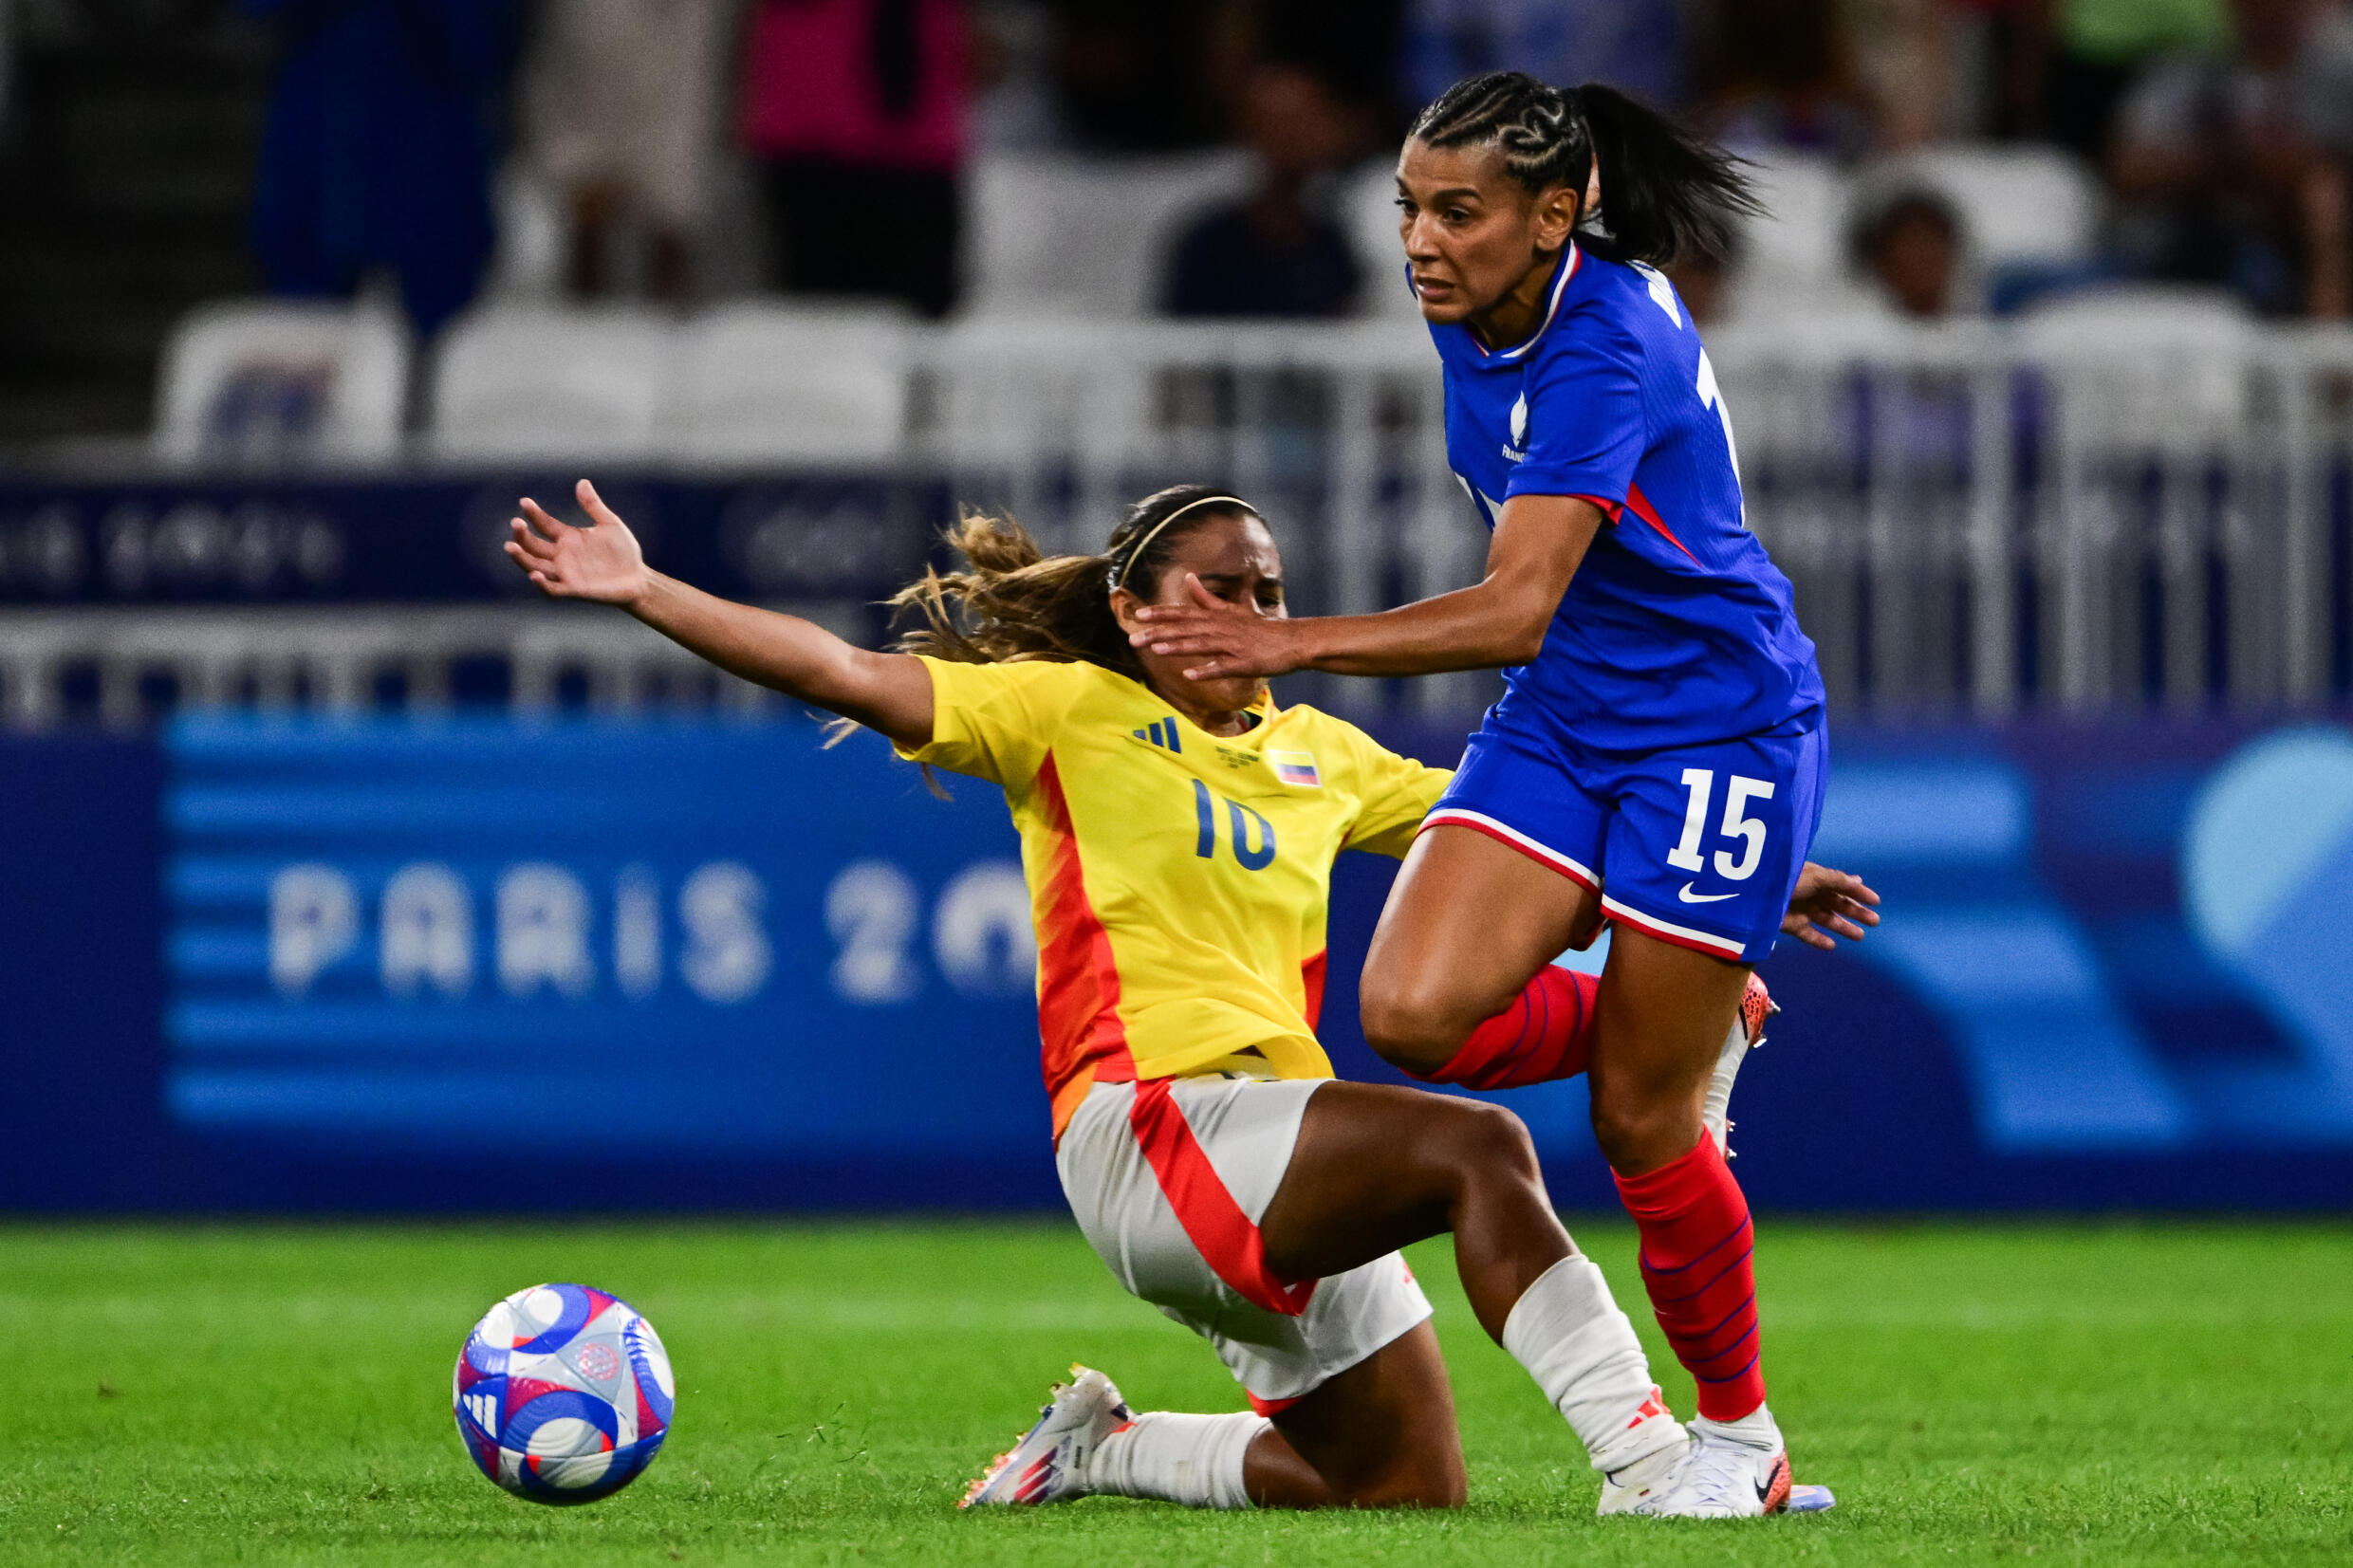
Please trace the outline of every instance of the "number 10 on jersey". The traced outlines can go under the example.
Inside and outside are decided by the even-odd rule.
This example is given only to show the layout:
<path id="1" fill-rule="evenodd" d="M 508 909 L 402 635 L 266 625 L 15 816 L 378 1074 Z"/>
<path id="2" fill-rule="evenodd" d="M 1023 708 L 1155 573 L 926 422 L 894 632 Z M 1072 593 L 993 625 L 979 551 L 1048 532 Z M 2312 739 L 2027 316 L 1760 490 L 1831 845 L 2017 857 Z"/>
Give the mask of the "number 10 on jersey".
<path id="1" fill-rule="evenodd" d="M 1224 802 L 1229 827 L 1230 845 L 1234 858 L 1245 870 L 1261 871 L 1273 860 L 1277 847 L 1272 824 L 1260 814 L 1230 800 Z M 1213 859 L 1217 849 L 1217 799 L 1201 780 L 1192 780 L 1196 816 L 1196 856 Z"/>

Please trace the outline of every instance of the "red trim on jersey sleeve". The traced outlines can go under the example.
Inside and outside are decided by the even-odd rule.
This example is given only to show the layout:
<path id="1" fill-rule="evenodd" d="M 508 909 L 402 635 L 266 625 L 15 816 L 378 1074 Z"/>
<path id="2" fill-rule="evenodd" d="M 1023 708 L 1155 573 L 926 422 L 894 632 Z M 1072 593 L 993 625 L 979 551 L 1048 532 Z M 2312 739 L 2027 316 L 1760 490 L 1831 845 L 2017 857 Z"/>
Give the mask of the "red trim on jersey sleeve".
<path id="1" fill-rule="evenodd" d="M 1568 498 L 1585 501 L 1594 506 L 1603 513 L 1608 522 L 1614 525 L 1621 521 L 1623 507 L 1621 503 L 1596 495 L 1584 494 L 1573 494 Z"/>
<path id="2" fill-rule="evenodd" d="M 1285 1411 L 1301 1402 L 1305 1395 L 1275 1399 L 1264 1399 L 1245 1390 L 1246 1397 L 1252 1412 L 1260 1416 L 1269 1418 Z"/>
<path id="3" fill-rule="evenodd" d="M 1658 512 L 1638 486 L 1629 485 L 1627 507 L 1693 562 L 1695 565 L 1700 564 L 1695 557 L 1665 524 Z"/>
<path id="4" fill-rule="evenodd" d="M 1256 1306 L 1293 1318 L 1306 1311 L 1318 1282 L 1313 1279 L 1290 1284 L 1276 1279 L 1268 1269 L 1261 1234 L 1222 1183 L 1172 1095 L 1173 1079 L 1158 1079 L 1138 1083 L 1130 1117 L 1132 1130 L 1178 1221 L 1200 1255 L 1221 1281 Z"/>
<path id="5" fill-rule="evenodd" d="M 1302 977 L 1305 995 L 1304 1016 L 1310 1029 L 1318 1027 L 1325 986 L 1328 951 L 1319 951 L 1302 963 Z"/>
<path id="6" fill-rule="evenodd" d="M 1107 932 L 1090 905 L 1068 806 L 1050 750 L 1039 768 L 1036 784 L 1048 839 L 1045 882 L 1039 901 L 1039 1012 L 1043 1070 L 1049 1096 L 1057 1095 L 1082 1070 L 1092 1065 L 1096 1081 L 1129 1082 L 1136 1075 L 1118 1008 L 1121 995 L 1120 976 Z"/>

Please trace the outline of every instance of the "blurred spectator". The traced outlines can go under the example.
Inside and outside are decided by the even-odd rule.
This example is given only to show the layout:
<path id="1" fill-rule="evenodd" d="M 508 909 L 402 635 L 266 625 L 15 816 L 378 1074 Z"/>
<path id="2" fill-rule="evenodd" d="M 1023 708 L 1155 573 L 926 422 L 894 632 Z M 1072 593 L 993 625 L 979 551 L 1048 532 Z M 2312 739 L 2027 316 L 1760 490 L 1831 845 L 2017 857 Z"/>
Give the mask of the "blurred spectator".
<path id="1" fill-rule="evenodd" d="M 1973 122 L 1958 73 L 1959 45 L 1955 38 L 1956 0 L 1853 0 L 1850 7 L 1858 76 L 1872 108 L 1876 143 L 1881 150 L 1899 150 L 1965 134 Z"/>
<path id="2" fill-rule="evenodd" d="M 2221 56 L 2172 60 L 2152 68 L 2133 89 L 2120 112 L 2108 170 L 2116 191 L 2131 204 L 2121 228 L 2126 262 L 2158 279 L 2229 285 L 2261 310 L 2340 319 L 2353 306 L 2346 208 L 2348 104 L 2353 102 L 2353 23 L 2325 0 L 2235 0 L 2235 47 Z"/>
<path id="3" fill-rule="evenodd" d="M 1852 244 L 1856 261 L 1899 312 L 1917 321 L 1931 321 L 1947 316 L 1955 309 L 1955 286 L 1964 248 L 1959 215 L 1945 198 L 1922 187 L 1905 188 L 1872 205 L 1856 227 Z"/>
<path id="4" fill-rule="evenodd" d="M 2291 74 L 2290 92 L 2293 110 L 2306 130 L 2341 164 L 2353 162 L 2353 92 L 2346 89 L 2353 81 L 2353 7 L 2341 0 L 2333 6 L 2325 6 L 2307 35 Z"/>
<path id="5" fill-rule="evenodd" d="M 523 72 L 524 130 L 532 162 L 564 192 L 569 221 L 569 286 L 583 296 L 601 296 L 612 286 L 618 230 L 634 229 L 645 241 L 645 290 L 665 300 L 684 298 L 692 284 L 692 241 L 704 220 L 720 0 L 543 0 Z"/>
<path id="6" fill-rule="evenodd" d="M 1406 0 L 1256 0 L 1256 61 L 1293 66 L 1312 72 L 1343 101 L 1363 110 L 1375 137 L 1401 137 L 1404 126 L 1426 100 L 1408 101 L 1399 80 L 1400 35 Z"/>
<path id="7" fill-rule="evenodd" d="M 285 45 L 260 146 L 252 227 L 257 260 L 271 289 L 282 294 L 350 297 L 372 273 L 390 272 L 417 333 L 430 337 L 473 299 L 495 243 L 490 192 L 496 114 L 512 58 L 516 19 L 512 0 L 241 0 L 248 14 L 275 23 Z"/>
<path id="8" fill-rule="evenodd" d="M 971 132 L 974 145 L 985 150 L 1034 149 L 1058 145 L 1066 138 L 1053 83 L 1054 19 L 1047 0 L 976 0 L 971 43 L 973 99 L 971 108 Z"/>
<path id="9" fill-rule="evenodd" d="M 1846 162 L 1861 157 L 1872 144 L 1875 131 L 1859 74 L 1854 42 L 1845 13 L 1836 0 L 1714 0 L 1704 7 L 1700 78 L 1703 87 L 1697 118 L 1716 137 L 1738 151 L 1766 157 L 1782 151 L 1825 155 Z"/>
<path id="10" fill-rule="evenodd" d="M 1706 328 L 1731 317 L 1734 281 L 1739 269 L 1742 248 L 1737 228 L 1724 255 L 1715 257 L 1697 252 L 1678 259 L 1665 271 L 1696 325 Z"/>
<path id="11" fill-rule="evenodd" d="M 2101 157 L 2109 144 L 2117 109 L 2141 69 L 2161 56 L 2219 51 L 2228 38 L 2227 0 L 2018 0 L 2023 44 L 2014 91 L 2036 103 L 2033 119 L 2039 133 L 2090 159 Z"/>
<path id="12" fill-rule="evenodd" d="M 760 162 L 774 285 L 783 290 L 896 297 L 935 317 L 954 304 L 967 99 L 967 21 L 960 0 L 753 0 L 743 61 L 738 126 L 745 147 Z"/>
<path id="13" fill-rule="evenodd" d="M 1223 139 L 1251 58 L 1251 9 L 1246 0 L 1054 0 L 1059 37 L 1056 58 L 1057 83 L 1065 121 L 1080 138 L 1108 150 L 1164 151 L 1207 145 Z"/>
<path id="14" fill-rule="evenodd" d="M 1674 0 L 1409 0 L 1404 26 L 1404 74 L 1414 107 L 1429 102 L 1458 80 L 1491 70 L 1514 68 L 1559 86 L 1601 80 L 1666 109 L 1682 103 L 1683 8 Z"/>
<path id="15" fill-rule="evenodd" d="M 1239 128 L 1259 164 L 1259 187 L 1247 200 L 1209 212 L 1185 231 L 1170 255 L 1162 306 L 1169 315 L 1217 317 L 1331 317 L 1349 313 L 1362 286 L 1361 269 L 1343 227 L 1309 192 L 1314 176 L 1345 165 L 1362 152 L 1369 129 L 1366 115 L 1347 105 L 1317 76 L 1293 66 L 1263 65 L 1253 70 L 1245 90 Z"/>

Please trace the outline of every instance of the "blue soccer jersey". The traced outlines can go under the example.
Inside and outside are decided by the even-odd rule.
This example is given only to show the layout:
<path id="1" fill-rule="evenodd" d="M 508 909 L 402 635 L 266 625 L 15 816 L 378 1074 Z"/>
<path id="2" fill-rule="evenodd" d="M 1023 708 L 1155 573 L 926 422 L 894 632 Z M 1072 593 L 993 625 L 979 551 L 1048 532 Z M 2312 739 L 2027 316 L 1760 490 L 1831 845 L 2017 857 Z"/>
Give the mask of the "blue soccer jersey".
<path id="1" fill-rule="evenodd" d="M 1508 692 L 1490 723 L 1609 751 L 1646 751 L 1722 741 L 1808 722 L 1825 702 L 1812 642 L 1798 629 L 1789 584 L 1745 525 L 1732 429 L 1696 329 L 1666 279 L 1651 267 L 1606 262 L 1570 245 L 1557 267 L 1543 325 L 1523 344 L 1490 352 L 1462 325 L 1431 326 L 1444 367 L 1449 463 L 1491 529 L 1509 497 L 1525 493 L 1589 498 L 1612 520 L 1594 542 L 1559 606 L 1536 660 L 1507 672 Z"/>

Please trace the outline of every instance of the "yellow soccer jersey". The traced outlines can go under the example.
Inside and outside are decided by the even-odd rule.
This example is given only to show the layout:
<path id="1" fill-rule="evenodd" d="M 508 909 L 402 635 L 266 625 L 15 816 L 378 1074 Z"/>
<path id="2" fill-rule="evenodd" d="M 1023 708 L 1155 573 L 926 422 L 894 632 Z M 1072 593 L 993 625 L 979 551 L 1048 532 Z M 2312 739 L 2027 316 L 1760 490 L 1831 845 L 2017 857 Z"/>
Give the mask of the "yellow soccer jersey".
<path id="1" fill-rule="evenodd" d="M 1043 1065 L 1057 1134 L 1090 1084 L 1243 1068 L 1290 1079 L 1332 1076 L 1313 1031 L 1321 1005 L 1330 872 L 1343 847 L 1402 856 L 1451 775 L 1386 750 L 1355 727 L 1311 708 L 1259 705 L 1260 724 L 1238 737 L 1217 738 L 1191 725 L 1137 680 L 1089 664 L 1036 661 L 980 666 L 928 658 L 936 709 L 932 743 L 906 757 L 1002 785 L 1020 834 L 1037 938 Z"/>

